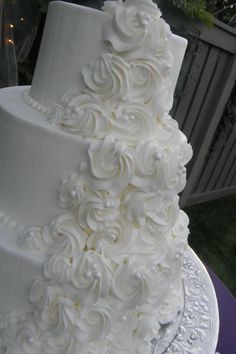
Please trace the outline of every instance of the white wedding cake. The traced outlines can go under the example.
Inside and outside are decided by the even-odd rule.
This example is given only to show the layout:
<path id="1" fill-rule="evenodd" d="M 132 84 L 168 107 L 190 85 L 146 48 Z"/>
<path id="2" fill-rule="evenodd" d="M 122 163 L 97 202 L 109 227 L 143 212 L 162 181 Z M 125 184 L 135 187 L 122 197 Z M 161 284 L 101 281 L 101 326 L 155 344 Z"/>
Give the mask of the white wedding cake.
<path id="1" fill-rule="evenodd" d="M 0 93 L 0 329 L 0 354 L 149 354 L 152 349 L 152 339 L 158 337 L 163 327 L 174 321 L 183 307 L 182 263 L 188 236 L 188 217 L 179 208 L 179 195 L 186 183 L 186 165 L 192 155 L 192 150 L 176 121 L 169 116 L 173 98 L 173 93 L 186 47 L 186 40 L 172 34 L 156 5 L 150 0 L 106 1 L 102 11 L 57 1 L 50 4 L 32 87 L 3 88 Z"/>

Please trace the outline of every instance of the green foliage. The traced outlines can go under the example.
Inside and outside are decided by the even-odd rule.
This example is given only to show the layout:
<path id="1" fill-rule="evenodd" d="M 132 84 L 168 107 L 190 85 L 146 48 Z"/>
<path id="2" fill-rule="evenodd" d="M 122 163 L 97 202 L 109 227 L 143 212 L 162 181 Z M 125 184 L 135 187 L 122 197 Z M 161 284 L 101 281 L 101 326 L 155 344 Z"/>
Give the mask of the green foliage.
<path id="1" fill-rule="evenodd" d="M 189 18 L 196 21 L 200 21 L 204 23 L 205 25 L 210 26 L 213 24 L 213 15 L 209 12 L 206 10 L 207 4 L 207 0 L 197 0 L 199 1 L 193 0 L 162 0 L 170 4 L 176 8 L 180 10 Z"/>
<path id="2" fill-rule="evenodd" d="M 236 28 L 236 1 L 234 0 L 207 0 L 207 10 L 212 13 L 214 17 L 232 27 Z"/>

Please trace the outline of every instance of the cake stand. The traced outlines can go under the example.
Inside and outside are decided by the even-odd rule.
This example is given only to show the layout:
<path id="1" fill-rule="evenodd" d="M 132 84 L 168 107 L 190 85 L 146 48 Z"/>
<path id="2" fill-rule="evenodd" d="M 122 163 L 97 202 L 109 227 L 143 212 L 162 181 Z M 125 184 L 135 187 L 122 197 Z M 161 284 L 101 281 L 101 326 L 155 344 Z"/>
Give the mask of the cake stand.
<path id="1" fill-rule="evenodd" d="M 211 280 L 206 269 L 193 250 L 189 247 L 185 255 L 184 261 L 183 272 L 184 304 L 184 309 L 178 316 L 174 323 L 163 328 L 159 337 L 153 340 L 152 354 L 175 354 L 179 353 L 184 354 L 214 354 L 216 349 L 219 327 L 219 317 L 217 300 L 214 288 Z"/>

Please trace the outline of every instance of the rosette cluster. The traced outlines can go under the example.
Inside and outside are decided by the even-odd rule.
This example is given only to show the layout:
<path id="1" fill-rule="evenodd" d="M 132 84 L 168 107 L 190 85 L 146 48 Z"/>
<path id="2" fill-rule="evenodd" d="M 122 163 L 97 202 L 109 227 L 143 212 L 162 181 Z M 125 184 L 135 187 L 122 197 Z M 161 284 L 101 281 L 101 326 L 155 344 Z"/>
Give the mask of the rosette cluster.
<path id="1" fill-rule="evenodd" d="M 61 103 L 56 103 L 50 119 L 67 132 L 82 137 L 102 139 L 111 134 L 118 140 L 126 141 L 129 146 L 135 146 L 140 141 L 155 138 L 158 129 L 157 122 L 168 119 L 168 113 L 172 105 L 173 95 L 170 77 L 172 65 L 172 58 L 169 48 L 169 38 L 171 34 L 169 27 L 161 17 L 161 13 L 155 4 L 150 0 L 139 1 L 129 0 L 124 3 L 120 1 L 105 1 L 104 11 L 110 14 L 110 21 L 103 29 L 103 39 L 107 45 L 107 52 L 94 62 L 90 62 L 81 70 L 86 89 L 79 94 L 65 94 L 62 98 Z"/>
<path id="2" fill-rule="evenodd" d="M 170 73 L 172 62 L 168 39 L 170 35 L 169 27 L 164 21 L 158 8 L 151 0 L 105 1 L 104 10 L 111 15 L 111 21 L 104 30 L 103 37 L 107 44 L 108 52 L 104 54 L 94 63 L 90 63 L 81 70 L 87 90 L 79 95 L 68 95 L 63 97 L 61 105 L 57 105 L 55 117 L 58 125 L 69 133 L 75 134 L 89 142 L 86 156 L 75 173 L 65 176 L 59 189 L 58 203 L 67 212 L 53 220 L 48 227 L 31 227 L 21 232 L 20 241 L 22 246 L 44 253 L 47 257 L 44 267 L 45 280 L 36 280 L 31 290 L 30 297 L 34 310 L 35 333 L 30 334 L 31 342 L 26 347 L 39 346 L 46 353 L 88 354 L 123 353 L 138 354 L 151 352 L 151 340 L 158 335 L 161 326 L 173 320 L 183 305 L 181 270 L 184 251 L 187 245 L 188 229 L 188 218 L 178 207 L 178 193 L 184 188 L 186 181 L 186 164 L 192 156 L 191 148 L 177 124 L 169 115 L 172 102 L 172 90 L 170 80 Z M 26 331 L 25 339 L 29 330 L 23 323 L 19 333 Z M 26 353 L 33 351 L 25 349 Z"/>

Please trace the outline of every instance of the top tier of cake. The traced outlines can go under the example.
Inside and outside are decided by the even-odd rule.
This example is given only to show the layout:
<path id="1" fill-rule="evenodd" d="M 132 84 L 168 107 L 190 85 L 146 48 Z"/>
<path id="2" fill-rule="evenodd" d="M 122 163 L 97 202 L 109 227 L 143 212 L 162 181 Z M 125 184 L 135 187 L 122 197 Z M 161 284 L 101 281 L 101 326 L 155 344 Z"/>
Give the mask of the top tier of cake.
<path id="1" fill-rule="evenodd" d="M 103 37 L 104 28 L 112 27 L 112 23 L 113 17 L 108 13 L 85 7 L 66 3 L 59 1 L 55 1 L 50 3 L 41 46 L 31 89 L 30 88 L 29 96 L 41 105 L 41 109 L 50 109 L 54 102 L 58 101 L 65 92 L 76 93 L 85 88 L 81 74 L 82 68 L 91 60 L 96 60 L 103 54 L 109 51 Z M 172 89 L 174 90 L 182 62 L 187 43 L 186 39 L 180 37 L 172 34 L 170 38 L 170 45 L 174 61 L 173 69 L 171 73 Z"/>

